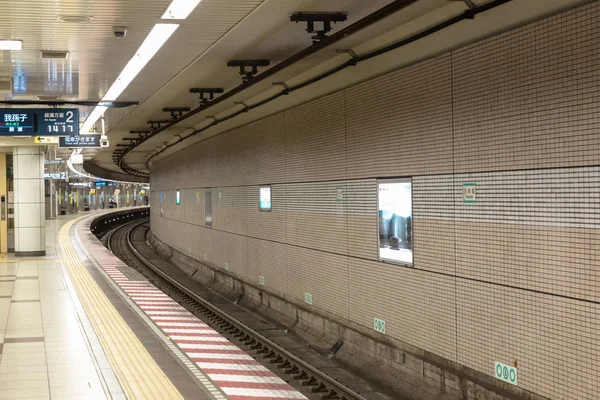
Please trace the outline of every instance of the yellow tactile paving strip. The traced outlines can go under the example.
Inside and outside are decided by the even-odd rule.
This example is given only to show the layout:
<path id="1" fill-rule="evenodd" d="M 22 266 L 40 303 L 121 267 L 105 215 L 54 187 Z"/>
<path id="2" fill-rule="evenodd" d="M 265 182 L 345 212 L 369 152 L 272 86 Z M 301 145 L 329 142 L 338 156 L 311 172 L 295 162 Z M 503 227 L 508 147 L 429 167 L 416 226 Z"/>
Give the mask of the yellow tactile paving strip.
<path id="1" fill-rule="evenodd" d="M 69 233 L 71 226 L 81 218 L 69 222 L 62 227 L 59 234 L 60 248 L 66 269 L 82 304 L 125 394 L 128 399 L 166 399 L 173 400 L 184 399 L 168 378 L 158 366 L 94 280 L 81 261 L 72 245 Z"/>

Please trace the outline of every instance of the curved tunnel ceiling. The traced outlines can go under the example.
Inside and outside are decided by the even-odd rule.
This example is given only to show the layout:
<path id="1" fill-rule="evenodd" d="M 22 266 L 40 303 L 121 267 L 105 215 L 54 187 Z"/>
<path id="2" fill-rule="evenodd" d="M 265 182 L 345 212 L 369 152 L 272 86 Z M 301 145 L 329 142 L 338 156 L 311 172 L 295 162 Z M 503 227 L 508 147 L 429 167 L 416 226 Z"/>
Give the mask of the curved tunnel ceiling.
<path id="1" fill-rule="evenodd" d="M 360 56 L 415 35 L 443 22 L 464 14 L 469 8 L 466 2 L 442 0 L 405 1 L 407 6 L 384 20 L 311 55 L 266 79 L 241 91 L 235 95 L 170 127 L 135 147 L 123 157 L 121 167 L 129 171 L 148 173 L 148 158 L 158 159 L 193 143 L 222 132 L 402 66 L 407 65 L 491 35 L 590 1 L 585 0 L 505 0 L 495 8 L 445 28 L 444 33 L 436 33 L 332 75 L 311 85 L 256 108 L 203 131 L 180 143 L 182 137 L 207 127 L 215 119 L 220 120 L 251 105 L 258 104 L 288 87 L 298 85 L 337 67 L 355 56 Z M 241 80 L 237 70 L 226 66 L 229 59 L 264 58 L 271 60 L 271 66 L 311 45 L 310 35 L 305 32 L 306 24 L 289 22 L 289 15 L 295 11 L 343 11 L 348 13 L 348 21 L 335 25 L 331 35 L 392 2 L 376 0 L 369 2 L 355 0 L 323 2 L 313 1 L 284 2 L 273 0 L 253 1 L 254 7 L 246 7 L 246 14 L 229 20 L 230 28 L 209 46 L 187 45 L 185 38 L 192 33 L 186 29 L 190 21 L 185 21 L 181 28 L 167 44 L 168 51 L 158 53 L 156 63 L 161 64 L 185 50 L 191 50 L 185 56 L 194 60 L 170 76 L 151 62 L 136 79 L 126 94 L 141 93 L 145 83 L 151 91 L 162 78 L 165 83 L 145 98 L 139 106 L 125 114 L 120 110 L 109 110 L 106 115 L 111 124 L 109 128 L 110 147 L 93 156 L 94 166 L 109 172 L 121 172 L 112 153 L 118 148 L 123 150 L 136 136 L 129 131 L 148 131 L 147 120 L 168 120 L 169 114 L 162 111 L 163 107 L 199 107 L 198 97 L 188 92 L 192 87 L 218 87 L 228 91 L 240 84 Z M 198 8 L 192 15 L 200 12 L 227 13 L 227 6 L 236 3 L 250 3 L 239 0 L 225 0 L 222 9 Z M 489 5 L 495 1 L 481 0 L 472 2 L 478 7 Z"/>

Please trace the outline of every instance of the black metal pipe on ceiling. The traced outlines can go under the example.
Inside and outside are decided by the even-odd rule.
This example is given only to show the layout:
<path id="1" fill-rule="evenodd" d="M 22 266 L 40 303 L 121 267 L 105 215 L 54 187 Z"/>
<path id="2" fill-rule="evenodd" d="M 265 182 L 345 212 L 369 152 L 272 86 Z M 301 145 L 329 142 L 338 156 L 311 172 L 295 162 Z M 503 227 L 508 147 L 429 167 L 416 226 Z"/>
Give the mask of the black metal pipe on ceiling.
<path id="1" fill-rule="evenodd" d="M 169 148 L 176 145 L 190 137 L 206 130 L 220 123 L 228 120 L 248 111 L 263 105 L 279 97 L 290 93 L 317 82 L 346 68 L 396 49 L 440 31 L 450 26 L 467 19 L 472 19 L 478 14 L 492 9 L 509 2 L 513 0 L 495 0 L 483 6 L 468 10 L 461 14 L 417 34 L 385 47 L 363 55 L 353 58 L 331 70 L 309 80 L 295 86 L 287 88 L 285 92 L 281 92 L 253 105 L 245 107 L 244 109 L 222 119 L 216 120 L 209 125 L 198 130 L 187 136 L 183 137 L 152 155 L 146 162 L 146 168 L 149 169 L 149 161 Z"/>
<path id="2" fill-rule="evenodd" d="M 264 72 L 255 76 L 249 81 L 243 83 L 216 98 L 208 103 L 198 107 L 158 129 L 143 139 L 138 145 L 143 143 L 155 135 L 170 128 L 186 119 L 226 100 L 283 70 L 288 67 L 317 52 L 351 35 L 360 31 L 401 10 L 414 3 L 419 0 L 396 0 L 356 22 L 297 53 L 275 65 Z M 128 151 L 122 155 L 121 159 L 125 157 Z"/>

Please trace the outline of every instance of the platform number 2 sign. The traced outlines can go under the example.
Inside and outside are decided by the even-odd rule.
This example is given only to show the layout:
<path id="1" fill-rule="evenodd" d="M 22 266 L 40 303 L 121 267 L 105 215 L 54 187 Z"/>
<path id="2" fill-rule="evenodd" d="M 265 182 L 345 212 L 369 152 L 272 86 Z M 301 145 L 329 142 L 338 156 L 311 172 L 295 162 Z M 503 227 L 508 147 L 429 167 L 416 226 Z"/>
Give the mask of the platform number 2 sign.
<path id="1" fill-rule="evenodd" d="M 517 385 L 518 377 L 517 368 L 510 366 L 497 362 L 495 362 L 495 377 L 511 384 Z"/>

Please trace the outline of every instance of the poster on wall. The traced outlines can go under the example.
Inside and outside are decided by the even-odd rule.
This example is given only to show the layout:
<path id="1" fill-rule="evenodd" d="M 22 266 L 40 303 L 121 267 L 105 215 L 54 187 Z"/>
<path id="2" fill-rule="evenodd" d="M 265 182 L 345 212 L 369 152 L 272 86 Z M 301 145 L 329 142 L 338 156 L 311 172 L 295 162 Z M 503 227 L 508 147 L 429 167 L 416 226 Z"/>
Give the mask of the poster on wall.
<path id="1" fill-rule="evenodd" d="M 380 260 L 409 265 L 413 265 L 413 243 L 412 220 L 412 184 L 410 179 L 404 179 L 402 180 L 382 180 L 378 181 L 378 219 L 379 241 L 379 256 Z"/>
<path id="2" fill-rule="evenodd" d="M 271 209 L 271 187 L 269 186 L 262 186 L 259 190 L 259 209 L 265 211 L 270 211 Z"/>

